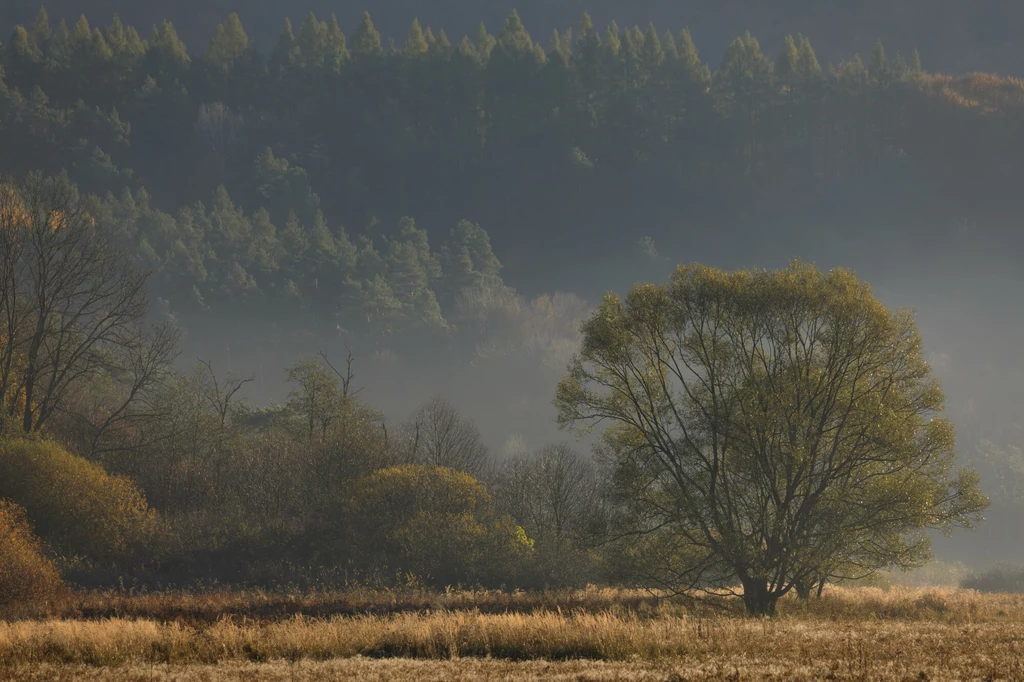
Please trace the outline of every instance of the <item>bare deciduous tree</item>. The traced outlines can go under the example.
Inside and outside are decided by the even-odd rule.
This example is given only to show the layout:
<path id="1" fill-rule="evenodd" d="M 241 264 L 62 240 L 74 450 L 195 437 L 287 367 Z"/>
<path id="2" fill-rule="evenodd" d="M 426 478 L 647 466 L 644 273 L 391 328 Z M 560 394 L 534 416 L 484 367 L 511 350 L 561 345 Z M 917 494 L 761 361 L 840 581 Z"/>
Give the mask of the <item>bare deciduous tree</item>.
<path id="1" fill-rule="evenodd" d="M 487 466 L 489 453 L 481 440 L 479 430 L 473 422 L 462 417 L 451 404 L 436 395 L 423 405 L 401 426 L 398 446 L 404 461 L 456 469 L 478 476 L 482 474 Z"/>
<path id="2" fill-rule="evenodd" d="M 531 455 L 517 457 L 507 462 L 499 478 L 499 499 L 504 509 L 519 521 L 525 524 L 531 536 L 549 536 L 557 547 L 561 548 L 569 536 L 576 534 L 582 530 L 591 516 L 598 499 L 598 484 L 593 465 L 565 443 L 548 446 Z"/>
<path id="3" fill-rule="evenodd" d="M 237 115 L 223 102 L 213 102 L 200 105 L 196 123 L 196 129 L 212 150 L 220 159 L 224 156 L 230 147 L 236 140 L 242 125 L 242 118 Z"/>
<path id="4" fill-rule="evenodd" d="M 0 315 L 3 343 L 0 349 L 0 408 L 6 417 L 19 420 L 23 432 L 38 432 L 62 406 L 71 387 L 98 376 L 124 373 L 133 376 L 133 397 L 155 376 L 155 368 L 168 359 L 173 344 L 168 332 L 157 332 L 156 346 L 147 346 L 142 323 L 147 312 L 146 287 L 147 273 L 136 270 L 122 253 L 111 244 L 66 175 L 50 178 L 34 173 L 22 181 L 0 181 Z"/>
<path id="5" fill-rule="evenodd" d="M 63 400 L 61 409 L 86 429 L 88 443 L 81 453 L 91 459 L 100 457 L 114 450 L 122 449 L 128 441 L 115 435 L 124 430 L 134 431 L 137 437 L 130 439 L 133 447 L 139 447 L 140 424 L 162 417 L 155 408 L 153 391 L 161 386 L 170 376 L 172 362 L 177 357 L 180 330 L 170 323 L 153 326 L 152 332 L 140 334 L 118 349 L 108 377 L 114 392 L 112 396 L 97 396 L 91 409 L 83 409 L 81 395 L 78 401 Z M 92 393 L 93 386 L 84 384 L 80 393 Z"/>
<path id="6" fill-rule="evenodd" d="M 506 461 L 494 482 L 495 498 L 501 510 L 523 525 L 528 535 L 536 541 L 538 555 L 545 572 L 545 579 L 571 579 L 584 565 L 577 550 L 586 548 L 595 538 L 594 531 L 601 518 L 602 494 L 600 482 L 593 464 L 567 444 L 562 443 L 545 447 L 534 453 L 518 454 Z"/>

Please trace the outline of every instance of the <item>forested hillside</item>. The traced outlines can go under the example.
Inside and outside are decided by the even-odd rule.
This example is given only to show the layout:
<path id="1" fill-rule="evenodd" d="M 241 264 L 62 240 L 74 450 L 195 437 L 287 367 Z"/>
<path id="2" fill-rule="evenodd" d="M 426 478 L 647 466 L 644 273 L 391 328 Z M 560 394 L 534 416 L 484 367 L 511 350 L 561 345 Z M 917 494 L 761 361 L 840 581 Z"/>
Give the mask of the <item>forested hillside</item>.
<path id="1" fill-rule="evenodd" d="M 768 3 L 755 0 L 635 0 L 627 3 L 614 0 L 525 0 L 504 3 L 476 0 L 380 0 L 370 3 L 347 0 L 307 0 L 299 3 L 269 0 L 242 3 L 237 0 L 197 0 L 134 2 L 127 0 L 52 0 L 48 5 L 55 20 L 63 18 L 72 23 L 81 13 L 98 20 L 118 13 L 124 21 L 146 28 L 165 19 L 173 21 L 184 41 L 194 50 L 202 50 L 216 28 L 232 10 L 243 14 L 250 34 L 263 49 L 274 45 L 284 14 L 297 24 L 308 10 L 324 15 L 334 11 L 342 24 L 354 24 L 362 12 L 369 8 L 384 35 L 401 41 L 411 16 L 459 36 L 473 31 L 480 19 L 496 30 L 512 8 L 517 6 L 529 30 L 545 37 L 550 31 L 576 25 L 586 9 L 601 26 L 613 19 L 624 24 L 690 26 L 700 47 L 717 62 L 729 40 L 747 30 L 754 32 L 770 50 L 777 50 L 787 34 L 801 32 L 813 39 L 822 60 L 837 62 L 858 51 L 867 51 L 877 39 L 907 52 L 918 46 L 928 63 L 945 72 L 985 71 L 1003 74 L 1018 73 L 1024 62 L 1024 52 L 1020 40 L 1020 27 L 1024 21 L 1024 8 L 1013 0 L 978 0 L 971 2 L 924 0 L 786 0 Z M 37 9 L 37 0 L 9 0 L 0 11 L 0 30 L 6 34 L 15 23 L 30 23 Z"/>
<path id="2" fill-rule="evenodd" d="M 114 19 L 54 23 L 43 9 L 29 25 L 16 27 L 3 50 L 4 73 L 0 125 L 4 172 L 68 170 L 83 189 L 103 197 L 104 210 L 139 260 L 157 272 L 155 292 L 177 310 L 217 310 L 219 315 L 265 314 L 268 306 L 333 326 L 393 333 L 396 316 L 425 328 L 444 329 L 461 289 L 496 285 L 498 266 L 483 227 L 520 280 L 559 270 L 564 254 L 597 259 L 647 236 L 666 236 L 667 215 L 691 222 L 725 217 L 733 207 L 756 205 L 765 215 L 828 193 L 858 193 L 875 182 L 878 201 L 899 200 L 909 192 L 938 198 L 923 205 L 972 207 L 1007 195 L 1020 176 L 1021 156 L 1008 141 L 1019 140 L 1024 85 L 1013 79 L 927 75 L 916 52 L 887 52 L 882 44 L 831 66 L 822 65 L 806 36 L 787 37 L 777 54 L 766 55 L 750 33 L 731 41 L 719 64 L 704 63 L 689 31 L 675 26 L 595 26 L 586 14 L 580 24 L 537 42 L 514 11 L 494 36 L 482 26 L 467 38 L 412 22 L 402 42 L 387 44 L 367 14 L 346 34 L 333 15 L 287 22 L 267 54 L 256 50 L 239 15 L 220 23 L 206 49 L 189 51 L 169 21 L 148 33 Z"/>

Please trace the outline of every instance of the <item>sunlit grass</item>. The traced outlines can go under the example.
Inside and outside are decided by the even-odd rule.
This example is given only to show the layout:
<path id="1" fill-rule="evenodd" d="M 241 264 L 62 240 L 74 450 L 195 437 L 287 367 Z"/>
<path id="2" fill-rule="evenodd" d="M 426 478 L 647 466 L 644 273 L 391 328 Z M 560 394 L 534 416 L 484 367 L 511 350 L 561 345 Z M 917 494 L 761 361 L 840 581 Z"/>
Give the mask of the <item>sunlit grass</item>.
<path id="1" fill-rule="evenodd" d="M 447 594 L 354 592 L 345 594 L 289 595 L 232 592 L 141 595 L 90 593 L 52 606 L 53 615 L 0 622 L 0 679 L 310 679 L 357 676 L 372 679 L 398 679 L 413 672 L 408 661 L 423 661 L 416 674 L 423 679 L 539 678 L 562 675 L 571 679 L 667 679 L 675 674 L 687 678 L 754 679 L 766 676 L 791 679 L 1021 679 L 1024 675 L 1024 595 L 989 595 L 948 588 L 829 588 L 820 600 L 783 599 L 776 619 L 749 619 L 737 609 L 702 606 L 636 591 L 601 589 L 541 593 L 453 592 Z M 358 606 L 371 613 L 344 615 L 339 610 Z M 95 669 L 105 669 L 107 676 L 93 676 Z M 549 662 L 543 670 L 530 662 Z"/>

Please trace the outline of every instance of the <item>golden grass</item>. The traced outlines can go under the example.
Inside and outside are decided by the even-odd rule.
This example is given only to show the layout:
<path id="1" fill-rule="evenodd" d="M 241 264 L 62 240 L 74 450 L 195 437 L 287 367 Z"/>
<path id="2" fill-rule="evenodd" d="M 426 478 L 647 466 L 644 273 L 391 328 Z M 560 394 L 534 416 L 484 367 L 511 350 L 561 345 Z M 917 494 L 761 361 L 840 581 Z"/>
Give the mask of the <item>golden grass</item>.
<path id="1" fill-rule="evenodd" d="M 667 616 L 706 617 L 743 614 L 740 600 L 722 598 L 696 603 L 643 590 L 591 587 L 580 590 L 525 591 L 455 590 L 444 592 L 412 589 L 392 590 L 355 589 L 348 591 L 297 593 L 225 590 L 205 592 L 162 592 L 137 594 L 121 591 L 74 592 L 60 599 L 23 606 L 16 614 L 20 619 L 107 620 L 111 619 L 146 620 L 183 623 L 200 627 L 228 619 L 267 623 L 303 616 L 320 619 L 348 616 L 415 614 L 470 611 L 485 614 L 534 614 L 542 612 L 627 615 L 644 617 Z M 958 621 L 972 620 L 1024 619 L 1024 595 L 996 595 L 952 588 L 914 588 L 894 585 L 888 588 L 828 586 L 823 599 L 797 600 L 793 594 L 779 602 L 779 617 L 808 617 L 822 619 L 892 619 Z"/>
<path id="2" fill-rule="evenodd" d="M 648 591 L 593 587 L 583 590 L 520 591 L 480 590 L 453 590 L 445 592 L 417 589 L 379 590 L 357 588 L 346 591 L 281 592 L 225 590 L 198 592 L 162 592 L 139 594 L 121 591 L 98 591 L 73 593 L 60 600 L 23 605 L 16 615 L 22 618 L 106 619 L 110 618 L 149 619 L 184 622 L 192 624 L 213 623 L 228 617 L 264 622 L 285 619 L 300 615 L 321 618 L 375 614 L 419 613 L 443 611 L 478 611 L 482 613 L 531 613 L 542 610 L 561 612 L 576 611 L 626 613 L 649 613 L 665 610 L 671 603 Z"/>
<path id="3" fill-rule="evenodd" d="M 1024 595 L 989 595 L 950 589 L 831 588 L 821 601 L 783 600 L 775 620 L 750 619 L 734 612 L 690 608 L 675 600 L 641 601 L 638 593 L 598 590 L 532 595 L 504 595 L 506 612 L 488 612 L 467 606 L 474 601 L 494 609 L 500 593 L 435 595 L 436 599 L 467 608 L 320 617 L 293 614 L 277 618 L 230 615 L 211 622 L 203 618 L 170 620 L 141 617 L 57 618 L 0 622 L 0 679 L 174 679 L 178 680 L 279 679 L 665 679 L 1024 679 Z M 165 610 L 172 594 L 137 598 L 139 602 Z M 595 608 L 616 595 L 642 608 Z M 568 601 L 573 595 L 581 606 L 564 611 L 542 605 L 559 600 Z M 215 603 L 230 603 L 230 594 L 220 592 Z M 201 601 L 201 595 L 185 596 L 179 599 Z M 82 601 L 98 600 L 101 595 L 85 595 Z"/>

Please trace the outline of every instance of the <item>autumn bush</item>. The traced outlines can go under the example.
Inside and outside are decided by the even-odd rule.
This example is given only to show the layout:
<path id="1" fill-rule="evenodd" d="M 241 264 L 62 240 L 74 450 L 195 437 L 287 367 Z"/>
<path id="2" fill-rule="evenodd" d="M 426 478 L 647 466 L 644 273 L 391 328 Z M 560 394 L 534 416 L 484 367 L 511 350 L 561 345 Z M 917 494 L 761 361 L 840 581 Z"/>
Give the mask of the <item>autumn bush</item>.
<path id="1" fill-rule="evenodd" d="M 459 584 L 497 584 L 511 578 L 532 552 L 532 544 L 521 528 L 495 510 L 491 496 L 484 485 L 470 474 L 446 468 L 417 465 L 403 465 L 380 470 L 358 481 L 347 505 L 347 516 L 351 526 L 352 546 L 358 550 L 360 563 L 379 575 L 415 574 L 418 579 L 440 587 Z"/>
<path id="2" fill-rule="evenodd" d="M 146 547 L 159 529 L 159 519 L 136 486 L 127 478 L 108 474 L 101 466 L 68 452 L 55 443 L 42 440 L 11 440 L 0 443 L 0 469 L 5 473 L 0 480 L 0 498 L 7 498 L 22 506 L 41 539 L 68 558 L 75 557 L 100 562 L 114 562 Z"/>
<path id="3" fill-rule="evenodd" d="M 23 509 L 10 501 L 0 500 L 0 611 L 18 603 L 43 600 L 55 596 L 62 591 L 63 583 L 54 563 L 44 555 L 40 543 L 33 533 Z"/>

